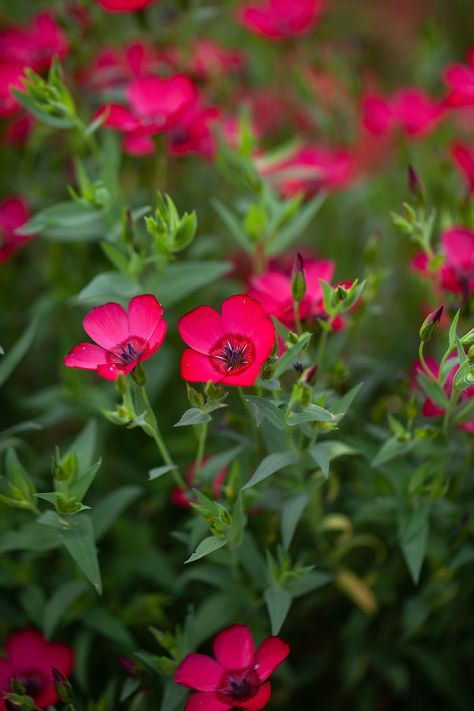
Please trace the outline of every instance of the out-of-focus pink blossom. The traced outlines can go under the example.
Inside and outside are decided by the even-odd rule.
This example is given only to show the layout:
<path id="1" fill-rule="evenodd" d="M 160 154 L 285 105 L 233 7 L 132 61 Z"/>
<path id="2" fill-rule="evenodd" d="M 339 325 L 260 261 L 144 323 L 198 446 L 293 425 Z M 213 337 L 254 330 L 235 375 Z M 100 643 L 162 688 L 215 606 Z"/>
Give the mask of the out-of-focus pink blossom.
<path id="1" fill-rule="evenodd" d="M 447 361 L 447 365 L 450 369 L 444 385 L 444 391 L 449 399 L 452 393 L 454 378 L 460 366 L 456 359 L 451 359 Z M 429 418 L 444 415 L 445 410 L 436 405 L 431 399 L 426 398 L 423 405 L 422 411 L 422 415 Z M 429 356 L 425 356 L 425 361 L 430 372 L 437 378 L 439 377 L 439 365 L 435 359 Z M 464 402 L 474 397 L 474 386 L 470 386 L 461 392 L 461 402 Z M 474 419 L 460 425 L 459 428 L 474 434 Z M 425 372 L 420 362 L 415 363 L 415 373 Z"/>
<path id="2" fill-rule="evenodd" d="M 30 216 L 29 209 L 25 201 L 20 196 L 11 196 L 0 202 L 0 263 L 7 261 L 17 250 L 34 237 L 34 235 L 24 236 L 17 234 L 17 229 L 24 225 L 28 220 Z"/>
<path id="3" fill-rule="evenodd" d="M 468 295 L 474 293 L 474 232 L 468 228 L 456 226 L 444 231 L 441 237 L 441 244 L 444 260 L 440 268 L 441 287 L 446 291 Z M 437 274 L 429 272 L 429 260 L 426 254 L 420 253 L 412 261 L 412 267 L 423 274 L 435 277 Z"/>
<path id="4" fill-rule="evenodd" d="M 319 18 L 323 9 L 323 0 L 261 0 L 260 2 L 252 3 L 239 7 L 237 11 L 237 20 L 253 33 L 274 41 L 300 36 L 307 33 L 312 29 Z"/>
<path id="5" fill-rule="evenodd" d="M 102 7 L 110 12 L 133 12 L 144 8 L 152 4 L 156 0 L 97 0 Z"/>
<path id="6" fill-rule="evenodd" d="M 469 193 L 474 195 L 474 148 L 463 145 L 459 143 L 456 143 L 451 146 L 450 152 L 453 160 L 461 172 L 466 181 Z"/>
<path id="7" fill-rule="evenodd" d="M 205 79 L 221 77 L 233 72 L 237 72 L 242 70 L 245 64 L 245 57 L 242 52 L 235 49 L 229 49 L 210 39 L 202 39 L 197 41 L 192 49 L 191 58 L 189 64 L 189 70 L 191 74 L 199 79 Z"/>
<path id="8" fill-rule="evenodd" d="M 462 107 L 474 106 L 474 51 L 469 52 L 469 65 L 459 64 L 452 64 L 447 67 L 444 72 L 444 78 L 445 82 L 448 86 L 448 93 L 445 100 L 446 105 L 453 108 Z"/>
<path id="9" fill-rule="evenodd" d="M 11 27 L 0 32 L 0 61 L 18 65 L 24 67 L 30 67 L 37 71 L 42 71 L 48 69 L 54 56 L 63 59 L 68 52 L 69 48 L 66 36 L 50 12 L 41 12 L 34 17 L 30 24 L 25 27 Z"/>
<path id="10" fill-rule="evenodd" d="M 416 138 L 424 136 L 433 130 L 444 115 L 444 104 L 434 100 L 421 90 L 415 87 L 406 87 L 397 92 L 389 99 L 376 94 L 367 94 L 364 98 L 362 103 L 364 127 L 371 133 L 375 135 L 387 135 L 391 133 L 397 128 L 401 128 L 408 137 Z"/>

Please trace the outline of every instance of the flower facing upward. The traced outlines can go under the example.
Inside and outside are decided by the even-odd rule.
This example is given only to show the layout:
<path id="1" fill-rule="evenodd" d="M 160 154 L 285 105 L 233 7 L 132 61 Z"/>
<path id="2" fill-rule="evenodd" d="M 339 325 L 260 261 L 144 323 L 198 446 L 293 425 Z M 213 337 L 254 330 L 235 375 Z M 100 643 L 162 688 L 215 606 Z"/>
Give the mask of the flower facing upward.
<path id="1" fill-rule="evenodd" d="M 119 375 L 127 375 L 141 362 L 152 356 L 162 345 L 166 332 L 166 324 L 162 317 L 163 313 L 162 306 L 153 295 L 147 294 L 132 298 L 127 313 L 119 304 L 112 302 L 93 308 L 84 319 L 83 324 L 84 330 L 97 344 L 80 343 L 65 357 L 64 362 L 68 367 L 96 370 L 99 375 L 109 380 L 116 380 Z"/>
<path id="2" fill-rule="evenodd" d="M 254 384 L 263 364 L 270 354 L 275 340 L 274 325 L 259 302 L 247 296 L 239 294 L 226 299 L 222 304 L 221 315 L 209 306 L 200 306 L 182 317 L 179 322 L 179 332 L 186 344 L 190 346 L 183 354 L 181 362 L 181 373 L 183 378 L 190 382 L 218 382 L 225 385 L 250 386 Z"/>
<path id="3" fill-rule="evenodd" d="M 208 656 L 200 654 L 190 654 L 181 663 L 174 674 L 176 683 L 198 691 L 187 700 L 186 711 L 224 711 L 235 708 L 258 711 L 266 706 L 271 696 L 271 686 L 267 680 L 274 670 L 285 660 L 289 653 L 289 646 L 278 637 L 267 637 L 255 652 L 252 634 L 247 626 L 235 625 L 219 633 L 214 639 L 213 648 L 215 660 Z"/>
<path id="4" fill-rule="evenodd" d="M 11 635 L 6 644 L 6 659 L 0 659 L 0 691 L 7 691 L 11 691 L 11 680 L 15 679 L 26 687 L 26 693 L 33 698 L 38 708 L 46 708 L 57 702 L 58 698 L 53 681 L 52 668 L 53 666 L 65 677 L 70 675 L 73 665 L 73 649 L 66 645 L 51 643 L 46 640 L 41 633 L 33 629 L 24 629 Z M 0 692 L 0 711 L 5 708 Z"/>

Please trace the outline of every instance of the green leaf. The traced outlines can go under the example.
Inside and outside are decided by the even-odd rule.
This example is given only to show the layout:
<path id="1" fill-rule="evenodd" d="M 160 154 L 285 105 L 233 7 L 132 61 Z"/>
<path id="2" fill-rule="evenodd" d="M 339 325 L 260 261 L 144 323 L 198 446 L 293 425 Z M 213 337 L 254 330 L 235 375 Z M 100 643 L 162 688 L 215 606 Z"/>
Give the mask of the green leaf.
<path id="1" fill-rule="evenodd" d="M 83 474 L 77 477 L 70 487 L 70 495 L 76 497 L 81 501 L 87 492 L 94 480 L 101 465 L 101 460 L 99 459 L 96 463 L 92 464 Z"/>
<path id="2" fill-rule="evenodd" d="M 312 334 L 306 332 L 300 335 L 297 343 L 289 347 L 285 353 L 278 360 L 275 366 L 274 373 L 274 377 L 278 378 L 286 372 L 300 356 L 301 352 L 307 347 L 311 338 Z"/>
<path id="3" fill-rule="evenodd" d="M 357 454 L 357 450 L 341 442 L 334 440 L 327 440 L 313 446 L 308 450 L 311 456 L 320 467 L 325 477 L 327 478 L 329 473 L 329 466 L 331 461 L 336 458 L 347 455 L 352 455 Z"/>
<path id="4" fill-rule="evenodd" d="M 175 711 L 184 708 L 184 700 L 186 696 L 187 689 L 181 686 L 179 686 L 171 679 L 166 682 L 160 707 L 160 711 Z"/>
<path id="5" fill-rule="evenodd" d="M 78 469 L 79 475 L 85 474 L 90 468 L 93 463 L 97 444 L 97 436 L 98 434 L 97 421 L 91 418 L 67 450 L 64 456 L 65 457 L 69 454 L 76 454 L 78 459 Z"/>
<path id="6" fill-rule="evenodd" d="M 116 519 L 129 504 L 139 497 L 142 492 L 142 488 L 135 485 L 128 485 L 115 490 L 104 498 L 96 505 L 90 515 L 94 528 L 96 540 L 100 540 L 110 528 Z"/>
<path id="7" fill-rule="evenodd" d="M 269 255 L 277 254 L 286 250 L 298 239 L 299 239 L 310 224 L 325 201 L 327 196 L 325 192 L 320 192 L 313 200 L 309 202 L 298 211 L 295 216 L 284 228 L 280 230 L 270 242 L 267 250 Z"/>
<path id="8" fill-rule="evenodd" d="M 94 536 L 93 524 L 91 518 L 86 513 L 81 513 L 63 520 L 65 524 L 61 529 L 60 537 L 64 545 L 78 566 L 88 579 L 99 594 L 102 594 L 102 584 Z"/>
<path id="9" fill-rule="evenodd" d="M 289 611 L 292 603 L 292 595 L 287 589 L 280 586 L 273 586 L 266 589 L 264 593 L 264 598 L 270 618 L 272 635 L 278 635 Z"/>
<path id="10" fill-rule="evenodd" d="M 457 327 L 460 315 L 460 310 L 459 308 L 454 317 L 450 326 L 449 333 L 449 346 L 452 347 L 455 345 L 457 336 Z"/>
<path id="11" fill-rule="evenodd" d="M 87 584 L 83 581 L 69 581 L 58 588 L 47 602 L 44 613 L 43 628 L 45 636 L 50 640 L 53 635 L 57 626 L 62 618 L 69 608 L 87 589 Z"/>
<path id="12" fill-rule="evenodd" d="M 211 421 L 211 417 L 209 413 L 227 406 L 224 403 L 218 402 L 208 403 L 201 408 L 193 407 L 185 411 L 178 422 L 173 426 L 176 427 L 189 426 Z"/>
<path id="13" fill-rule="evenodd" d="M 113 266 L 121 272 L 127 274 L 129 267 L 129 261 L 126 254 L 114 244 L 106 241 L 101 241 L 100 245 L 104 253 L 109 260 Z"/>
<path id="14" fill-rule="evenodd" d="M 392 437 L 386 441 L 376 455 L 372 462 L 372 466 L 375 467 L 379 466 L 395 458 L 403 455 L 409 452 L 416 444 L 415 440 L 405 441 L 400 441 L 394 437 Z"/>
<path id="15" fill-rule="evenodd" d="M 198 546 L 195 551 L 185 562 L 185 564 L 195 561 L 223 547 L 228 543 L 227 538 L 220 538 L 213 536 L 211 536 L 204 539 Z"/>
<path id="16" fill-rule="evenodd" d="M 341 417 L 334 415 L 326 409 L 316 405 L 312 404 L 300 412 L 289 412 L 287 418 L 287 424 L 290 426 L 294 426 L 306 422 L 326 422 L 336 424 Z"/>
<path id="17" fill-rule="evenodd" d="M 363 386 L 363 381 L 349 390 L 344 396 L 337 400 L 335 404 L 331 406 L 331 410 L 334 414 L 339 415 L 343 415 L 347 412 Z"/>
<path id="18" fill-rule="evenodd" d="M 435 382 L 429 378 L 422 372 L 418 372 L 418 382 L 429 399 L 430 399 L 439 407 L 445 411 L 449 406 L 449 400 L 441 385 L 437 382 Z"/>
<path id="19" fill-rule="evenodd" d="M 313 591 L 329 583 L 334 578 L 331 574 L 321 571 L 311 571 L 305 575 L 287 584 L 287 588 L 293 598 L 301 596 Z"/>
<path id="20" fill-rule="evenodd" d="M 252 244 L 243 227 L 239 219 L 222 203 L 216 199 L 212 199 L 211 203 L 229 230 L 229 231 L 234 238 L 246 252 L 251 253 L 253 252 Z"/>
<path id="21" fill-rule="evenodd" d="M 273 402 L 264 398 L 255 396 L 244 396 L 244 399 L 248 402 L 255 414 L 255 419 L 259 427 L 263 419 L 267 419 L 271 424 L 279 430 L 285 430 L 285 416 L 278 406 Z"/>
<path id="22" fill-rule="evenodd" d="M 241 489 L 244 490 L 252 487 L 264 480 L 276 472 L 287 466 L 298 463 L 299 457 L 297 454 L 288 452 L 277 452 L 267 456 L 262 460 L 251 478 Z"/>
<path id="23" fill-rule="evenodd" d="M 153 468 L 149 471 L 149 481 L 151 481 L 161 477 L 169 472 L 177 469 L 176 465 L 164 465 L 159 467 Z"/>
<path id="24" fill-rule="evenodd" d="M 407 565 L 415 585 L 418 583 L 422 565 L 425 556 L 428 538 L 429 528 L 429 523 L 428 519 L 429 511 L 428 506 L 424 506 L 410 513 L 405 513 L 400 516 L 399 525 L 399 542 Z"/>
<path id="25" fill-rule="evenodd" d="M 474 397 L 470 397 L 472 398 L 467 399 L 459 405 L 455 412 L 454 421 L 457 424 L 464 424 L 474 419 Z"/>
<path id="26" fill-rule="evenodd" d="M 106 229 L 104 210 L 93 207 L 89 204 L 73 201 L 65 201 L 46 208 L 32 217 L 21 229 L 17 230 L 19 234 L 25 235 L 40 234 L 46 238 L 63 242 L 96 240 L 102 237 Z"/>
<path id="27" fill-rule="evenodd" d="M 122 622 L 102 607 L 96 607 L 89 611 L 84 618 L 84 624 L 98 632 L 102 635 L 110 639 L 126 649 L 132 649 L 137 646 L 132 636 Z"/>
<path id="28" fill-rule="evenodd" d="M 94 277 L 90 283 L 80 291 L 74 300 L 76 304 L 96 306 L 107 301 L 114 301 L 123 304 L 127 304 L 130 299 L 135 296 L 143 292 L 139 284 L 127 275 L 116 272 L 105 272 Z"/>
<path id="29" fill-rule="evenodd" d="M 243 449 L 242 445 L 239 445 L 230 449 L 210 457 L 203 463 L 199 471 L 198 479 L 202 481 L 213 481 L 219 472 L 237 458 Z"/>
<path id="30" fill-rule="evenodd" d="M 231 262 L 204 260 L 188 260 L 181 262 L 170 264 L 159 278 L 156 288 L 156 296 L 166 309 L 172 306 L 199 289 L 220 279 L 232 269 Z"/>
<path id="31" fill-rule="evenodd" d="M 301 493 L 285 501 L 281 514 L 281 532 L 283 545 L 286 550 L 288 550 L 290 546 L 296 527 L 309 501 L 309 496 L 305 493 Z"/>
<path id="32" fill-rule="evenodd" d="M 13 345 L 11 349 L 7 349 L 6 355 L 0 360 L 0 387 L 7 380 L 29 349 L 35 336 L 38 324 L 37 319 L 33 319 L 23 333 L 17 342 Z"/>
<path id="33" fill-rule="evenodd" d="M 0 536 L 0 554 L 16 551 L 21 551 L 44 552 L 57 548 L 62 544 L 57 530 L 53 530 L 34 522 L 26 524 L 19 529 L 7 531 Z"/>

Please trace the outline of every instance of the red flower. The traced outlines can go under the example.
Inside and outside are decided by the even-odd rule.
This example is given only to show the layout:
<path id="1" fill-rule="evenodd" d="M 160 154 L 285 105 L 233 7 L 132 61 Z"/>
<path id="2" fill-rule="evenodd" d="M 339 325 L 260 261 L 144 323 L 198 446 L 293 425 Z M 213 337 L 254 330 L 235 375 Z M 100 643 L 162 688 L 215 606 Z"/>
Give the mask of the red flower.
<path id="1" fill-rule="evenodd" d="M 237 18 L 247 29 L 259 35 L 272 40 L 279 40 L 299 36 L 310 31 L 321 14 L 323 7 L 323 0 L 262 0 L 260 3 L 245 5 L 238 9 Z"/>
<path id="2" fill-rule="evenodd" d="M 362 99 L 363 124 L 368 131 L 376 135 L 386 135 L 392 131 L 394 123 L 393 113 L 390 101 L 381 96 L 374 94 L 368 94 Z"/>
<path id="3" fill-rule="evenodd" d="M 15 196 L 11 196 L 0 202 L 0 264 L 10 258 L 20 247 L 33 238 L 33 235 L 23 236 L 17 234 L 17 229 L 26 223 L 30 217 L 28 207 L 21 197 Z"/>
<path id="4" fill-rule="evenodd" d="M 286 273 L 273 267 L 264 274 L 252 277 L 250 281 L 251 286 L 248 292 L 249 296 L 259 301 L 268 315 L 276 318 L 287 327 L 291 329 L 295 328 L 292 291 L 291 287 L 292 279 L 290 272 Z M 304 268 L 306 283 L 306 293 L 303 299 L 299 304 L 299 315 L 302 320 L 311 317 L 325 317 L 326 315 L 323 304 L 323 294 L 319 279 L 329 282 L 333 276 L 335 265 L 331 260 L 304 259 Z"/>
<path id="5" fill-rule="evenodd" d="M 474 195 L 474 148 L 469 148 L 460 144 L 452 144 L 450 151 L 451 155 L 458 168 L 459 168 L 467 182 L 469 193 Z"/>
<path id="6" fill-rule="evenodd" d="M 31 696 L 39 708 L 46 708 L 56 703 L 58 699 L 52 678 L 52 667 L 54 667 L 65 677 L 69 676 L 72 672 L 74 656 L 72 648 L 66 645 L 48 642 L 41 633 L 33 629 L 26 629 L 13 633 L 7 641 L 5 647 L 7 655 L 5 659 L 0 659 L 0 691 L 11 691 L 10 681 L 14 678 L 25 685 L 27 694 Z M 3 711 L 4 705 L 0 698 L 0 709 Z"/>
<path id="7" fill-rule="evenodd" d="M 398 126 L 410 137 L 420 137 L 430 132 L 437 124 L 442 117 L 444 112 L 443 104 L 434 100 L 417 87 L 408 87 L 400 90 L 390 100 L 375 94 L 367 94 L 363 100 L 363 122 L 366 129 L 376 135 L 386 135 L 390 133 Z"/>
<path id="8" fill-rule="evenodd" d="M 255 652 L 252 634 L 247 626 L 235 625 L 219 633 L 214 639 L 213 648 L 215 660 L 206 655 L 192 653 L 182 661 L 175 673 L 175 683 L 199 691 L 188 699 L 185 711 L 224 711 L 235 708 L 258 711 L 266 706 L 271 696 L 271 686 L 267 680 L 276 668 L 285 660 L 289 653 L 289 645 L 276 636 L 266 638 Z"/>
<path id="9" fill-rule="evenodd" d="M 300 193 L 311 195 L 322 189 L 336 190 L 346 185 L 352 175 L 352 160 L 350 154 L 344 150 L 338 150 L 317 146 L 307 146 L 297 150 L 292 156 L 267 165 L 263 164 L 259 169 L 261 174 L 270 179 L 284 196 L 290 196 Z M 259 168 L 259 158 L 256 162 Z"/>
<path id="10" fill-rule="evenodd" d="M 225 385 L 250 386 L 254 384 L 264 363 L 272 351 L 275 339 L 274 325 L 259 302 L 239 293 L 222 302 L 221 315 L 209 306 L 200 306 L 182 317 L 179 321 L 179 332 L 186 344 L 190 346 L 183 354 L 181 362 L 181 376 L 189 382 L 218 382 Z"/>
<path id="11" fill-rule="evenodd" d="M 67 54 L 69 48 L 67 40 L 62 30 L 56 22 L 52 13 L 42 12 L 35 16 L 29 25 L 25 27 L 13 27 L 3 30 L 0 34 L 0 60 L 23 67 L 30 67 L 38 71 L 48 70 L 54 55 L 61 59 Z"/>
<path id="12" fill-rule="evenodd" d="M 470 66 L 462 64 L 453 64 L 448 66 L 444 72 L 444 79 L 449 88 L 449 91 L 445 101 L 446 105 L 450 107 L 461 107 L 474 106 L 474 52 L 471 50 L 468 58 Z"/>
<path id="13" fill-rule="evenodd" d="M 452 364 L 444 386 L 444 391 L 449 399 L 451 395 L 455 375 L 459 368 L 459 364 L 456 359 L 449 359 L 446 365 Z M 426 398 L 423 405 L 422 412 L 423 416 L 428 418 L 443 415 L 445 411 L 439 407 L 430 399 Z M 435 359 L 426 355 L 425 360 L 429 369 L 437 379 L 439 376 L 439 366 Z M 464 402 L 474 397 L 474 386 L 470 386 L 461 392 L 461 401 Z M 458 426 L 462 429 L 468 432 L 474 433 L 474 419 Z M 425 372 L 420 362 L 415 363 L 415 372 Z"/>
<path id="14" fill-rule="evenodd" d="M 153 295 L 147 294 L 132 298 L 129 304 L 128 315 L 119 304 L 112 302 L 93 308 L 84 319 L 83 324 L 84 330 L 98 345 L 85 342 L 77 345 L 63 360 L 68 367 L 96 370 L 99 375 L 109 380 L 115 380 L 121 375 L 127 375 L 140 363 L 151 357 L 162 345 L 166 332 L 166 324 L 162 317 L 163 311 L 162 306 Z"/>
<path id="15" fill-rule="evenodd" d="M 110 12 L 131 12 L 139 10 L 144 8 L 151 4 L 155 0 L 97 0 L 102 7 Z"/>
<path id="16" fill-rule="evenodd" d="M 213 40 L 209 39 L 199 39 L 195 44 L 192 50 L 192 56 L 190 60 L 190 69 L 193 75 L 201 79 L 216 78 L 230 73 L 239 71 L 244 67 L 245 61 L 244 55 L 240 52 L 234 49 L 230 49 L 223 47 Z"/>

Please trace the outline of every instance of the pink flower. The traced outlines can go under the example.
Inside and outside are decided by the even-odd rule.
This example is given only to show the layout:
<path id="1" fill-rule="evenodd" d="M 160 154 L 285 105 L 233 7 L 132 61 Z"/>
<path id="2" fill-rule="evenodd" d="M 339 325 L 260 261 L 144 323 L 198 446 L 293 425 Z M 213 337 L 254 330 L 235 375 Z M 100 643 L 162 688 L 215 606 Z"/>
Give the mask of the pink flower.
<path id="1" fill-rule="evenodd" d="M 215 637 L 213 645 L 214 659 L 206 655 L 193 653 L 187 656 L 178 667 L 175 674 L 175 683 L 199 691 L 188 699 L 185 711 L 224 711 L 235 708 L 258 711 L 266 706 L 271 696 L 271 686 L 267 680 L 276 668 L 285 660 L 289 653 L 289 645 L 276 636 L 266 638 L 255 652 L 252 635 L 248 627 L 241 625 L 235 625 L 222 631 Z"/>
<path id="2" fill-rule="evenodd" d="M 6 658 L 0 660 L 0 691 L 11 691 L 10 681 L 13 677 L 26 686 L 26 693 L 32 697 L 39 708 L 46 708 L 56 703 L 58 698 L 53 682 L 52 667 L 54 667 L 65 677 L 69 676 L 72 672 L 74 656 L 72 648 L 66 645 L 48 642 L 41 633 L 33 629 L 25 629 L 12 634 L 5 644 Z M 5 708 L 0 698 L 0 709 Z"/>
<path id="3" fill-rule="evenodd" d="M 110 12 L 131 12 L 139 10 L 144 8 L 151 4 L 155 0 L 98 0 L 98 2 L 102 7 Z"/>
<path id="4" fill-rule="evenodd" d="M 293 330 L 295 326 L 292 291 L 291 287 L 292 279 L 290 271 L 284 272 L 273 267 L 264 274 L 252 277 L 250 283 L 249 296 L 259 301 L 268 315 L 276 318 L 287 327 Z M 319 278 L 329 283 L 334 273 L 335 266 L 333 262 L 328 260 L 304 259 L 304 268 L 306 283 L 306 293 L 303 299 L 299 304 L 299 315 L 302 320 L 309 318 L 326 317 L 323 302 L 323 294 Z"/>
<path id="5" fill-rule="evenodd" d="M 69 367 L 96 370 L 100 376 L 113 381 L 121 375 L 127 375 L 140 363 L 151 357 L 162 345 L 166 332 L 166 324 L 162 317 L 163 311 L 162 306 L 153 295 L 146 294 L 132 298 L 129 304 L 128 315 L 120 304 L 112 302 L 93 308 L 86 316 L 83 321 L 84 330 L 98 345 L 85 342 L 76 345 L 64 359 L 64 363 Z"/>
<path id="6" fill-rule="evenodd" d="M 244 55 L 240 52 L 236 50 L 223 47 L 213 40 L 209 39 L 200 39 L 195 43 L 192 53 L 190 68 L 192 74 L 200 79 L 206 79 L 224 76 L 232 72 L 240 71 L 244 67 L 245 61 Z"/>
<path id="7" fill-rule="evenodd" d="M 11 91 L 11 88 L 24 89 L 22 79 L 24 78 L 23 67 L 22 65 L 1 62 L 0 65 L 0 117 L 6 117 L 11 115 L 18 111 L 20 105 Z"/>
<path id="8" fill-rule="evenodd" d="M 0 61 L 6 62 L 24 67 L 30 67 L 37 71 L 48 70 L 54 55 L 61 59 L 67 54 L 69 48 L 66 36 L 50 12 L 41 12 L 35 16 L 29 25 L 25 27 L 11 27 L 0 32 Z"/>
<path id="9" fill-rule="evenodd" d="M 258 3 L 245 5 L 237 9 L 237 19 L 248 29 L 254 33 L 272 40 L 280 40 L 293 37 L 297 37 L 310 31 L 321 14 L 323 7 L 323 0 L 262 0 Z"/>
<path id="10" fill-rule="evenodd" d="M 317 146 L 307 146 L 297 150 L 292 156 L 280 161 L 265 165 L 258 157 L 256 160 L 257 166 L 264 177 L 268 177 L 278 188 L 283 195 L 290 196 L 300 193 L 311 195 L 322 189 L 336 190 L 341 188 L 349 182 L 352 174 L 352 160 L 350 154 L 345 150 L 338 150 Z"/>
<path id="11" fill-rule="evenodd" d="M 194 110 L 190 111 L 183 121 L 168 132 L 167 139 L 169 151 L 172 155 L 179 156 L 183 156 L 195 154 L 201 155 L 203 158 L 210 159 L 214 157 L 216 148 L 214 135 L 211 129 L 212 125 L 220 118 L 219 114 L 219 110 L 213 107 L 204 107 L 196 106 Z"/>
<path id="12" fill-rule="evenodd" d="M 261 304 L 248 296 L 237 294 L 222 302 L 221 315 L 209 306 L 201 306 L 184 315 L 179 321 L 179 333 L 189 347 L 183 354 L 181 362 L 181 376 L 189 382 L 218 382 L 225 385 L 252 386 L 255 382 L 263 364 L 271 353 L 275 340 L 275 333 L 272 321 L 266 314 Z"/>
<path id="13" fill-rule="evenodd" d="M 0 264 L 8 260 L 19 248 L 32 239 L 34 235 L 24 236 L 17 234 L 17 229 L 26 223 L 30 216 L 28 206 L 20 196 L 11 196 L 0 202 Z"/>
<path id="14" fill-rule="evenodd" d="M 389 101 L 383 97 L 376 94 L 368 94 L 362 99 L 363 124 L 368 131 L 376 135 L 386 135 L 392 131 L 394 124 L 394 118 L 392 108 Z"/>
<path id="15" fill-rule="evenodd" d="M 467 183 L 469 192 L 470 194 L 474 194 L 474 148 L 470 148 L 461 144 L 457 143 L 451 146 L 450 153 L 455 163 L 462 173 Z"/>
<path id="16" fill-rule="evenodd" d="M 444 290 L 449 292 L 469 294 L 474 292 L 474 232 L 468 228 L 460 227 L 453 227 L 444 231 L 441 237 L 442 252 L 444 256 L 444 261 L 440 269 L 441 285 Z M 423 274 L 430 276 L 428 256 L 421 252 L 412 261 L 412 267 Z"/>
<path id="17" fill-rule="evenodd" d="M 444 391 L 449 399 L 451 395 L 455 375 L 459 368 L 459 364 L 456 359 L 451 359 L 447 361 L 448 366 L 452 364 L 444 385 Z M 439 407 L 430 399 L 426 398 L 423 405 L 422 412 L 423 416 L 428 418 L 443 415 L 445 411 Z M 426 355 L 425 360 L 429 369 L 437 379 L 439 376 L 439 366 L 435 359 Z M 474 386 L 470 386 L 461 392 L 461 402 L 464 402 L 474 397 Z M 474 419 L 459 426 L 463 430 L 474 433 Z M 420 362 L 415 363 L 415 372 L 425 372 Z"/>
<path id="18" fill-rule="evenodd" d="M 114 47 L 103 48 L 95 58 L 93 62 L 80 77 L 82 82 L 95 89 L 103 90 L 112 87 L 122 88 L 134 79 L 152 74 L 157 74 L 171 67 L 171 58 L 167 56 L 166 52 L 157 52 L 141 40 L 129 44 L 119 50 Z"/>
<path id="19" fill-rule="evenodd" d="M 445 101 L 446 105 L 450 107 L 461 107 L 474 106 L 474 55 L 472 52 L 469 58 L 470 66 L 459 64 L 453 64 L 448 66 L 444 72 L 444 79 L 449 88 L 448 94 Z"/>
<path id="20" fill-rule="evenodd" d="M 421 90 L 415 87 L 406 87 L 396 93 L 390 100 L 376 94 L 367 94 L 363 100 L 363 122 L 366 129 L 374 135 L 386 135 L 392 132 L 395 128 L 400 127 L 407 136 L 415 138 L 425 135 L 434 129 L 444 114 L 444 105 L 434 100 Z"/>

